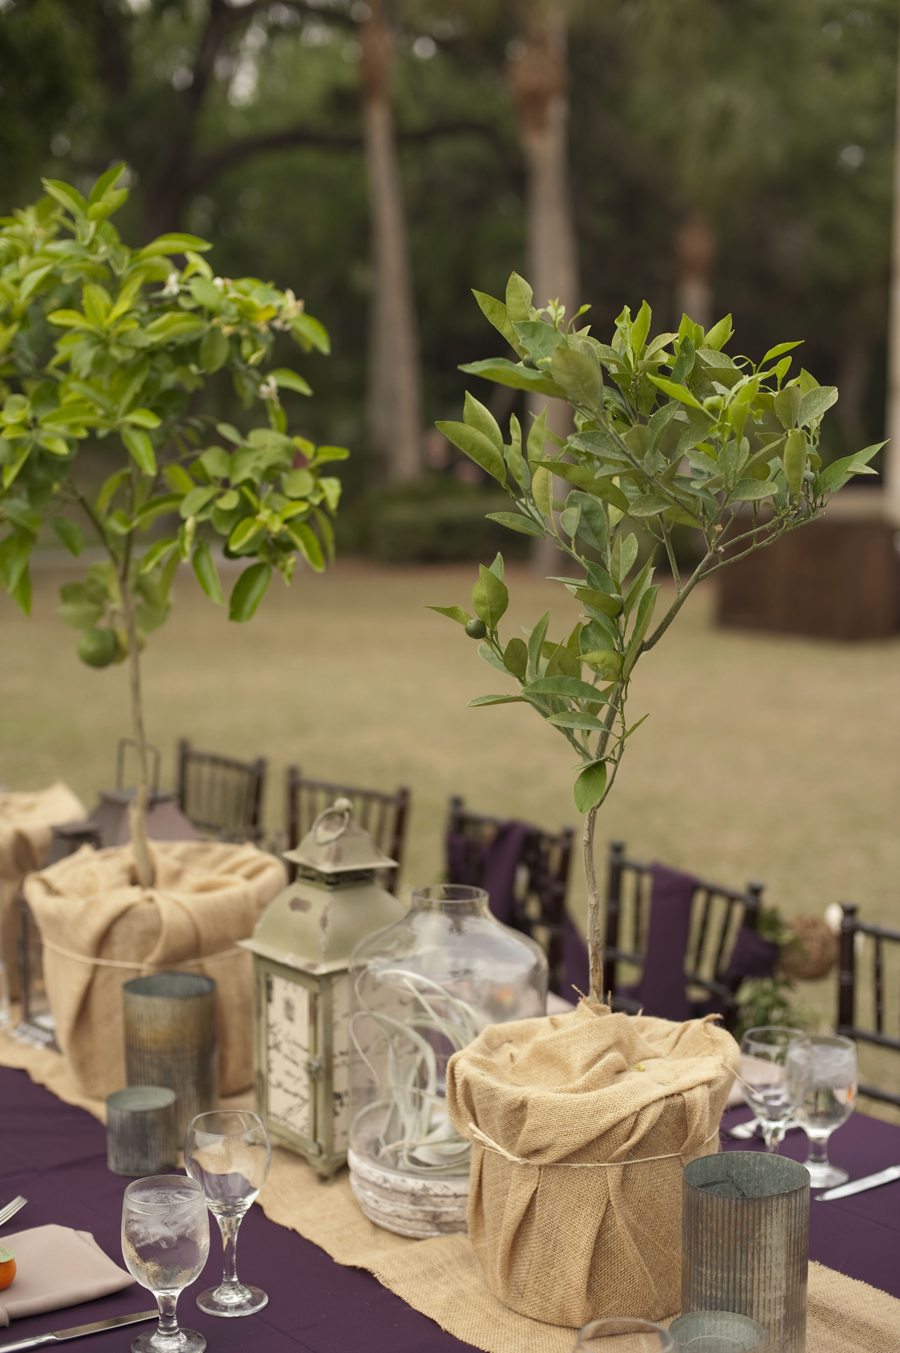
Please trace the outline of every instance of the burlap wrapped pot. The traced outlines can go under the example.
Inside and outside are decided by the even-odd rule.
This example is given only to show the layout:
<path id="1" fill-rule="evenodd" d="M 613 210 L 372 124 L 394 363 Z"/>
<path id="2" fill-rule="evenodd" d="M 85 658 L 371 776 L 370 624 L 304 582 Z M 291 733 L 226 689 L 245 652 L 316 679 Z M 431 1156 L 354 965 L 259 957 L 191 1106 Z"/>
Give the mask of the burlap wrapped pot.
<path id="1" fill-rule="evenodd" d="M 679 1024 L 656 1018 L 611 1013 L 608 1008 L 584 999 L 573 1013 L 487 1027 L 475 1041 L 452 1057 L 447 1072 L 447 1108 L 456 1129 L 473 1141 L 468 1218 L 469 1236 L 492 1293 L 513 1310 L 543 1322 L 573 1327 L 602 1316 L 627 1315 L 656 1320 L 676 1313 L 680 1305 L 682 1170 L 687 1161 L 718 1150 L 718 1125 L 740 1058 L 735 1039 L 708 1019 Z"/>
<path id="2" fill-rule="evenodd" d="M 186 841 L 150 843 L 156 870 L 156 886 L 143 890 L 135 881 L 131 844 L 97 851 L 87 847 L 25 880 L 25 893 L 40 929 L 44 946 L 44 973 L 48 998 L 56 1020 L 56 1037 L 84 1093 L 102 1098 L 125 1085 L 122 984 L 136 976 L 171 969 L 202 973 L 216 980 L 219 1087 L 223 1095 L 241 1092 L 252 1083 L 252 961 L 249 953 L 236 947 L 236 941 L 249 937 L 262 911 L 287 883 L 283 864 L 252 845 Z"/>

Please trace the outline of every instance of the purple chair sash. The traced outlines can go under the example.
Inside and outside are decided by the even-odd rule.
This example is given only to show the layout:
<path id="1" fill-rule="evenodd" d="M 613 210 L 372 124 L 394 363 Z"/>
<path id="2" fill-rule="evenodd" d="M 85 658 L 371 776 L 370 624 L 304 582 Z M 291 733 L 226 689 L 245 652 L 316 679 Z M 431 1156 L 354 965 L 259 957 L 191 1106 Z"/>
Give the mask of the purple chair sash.
<path id="1" fill-rule="evenodd" d="M 692 1013 L 686 990 L 684 963 L 689 937 L 692 901 L 696 885 L 695 878 L 672 868 L 656 863 L 651 866 L 652 880 L 650 919 L 642 977 L 637 993 L 645 1014 L 681 1022 L 691 1018 Z"/>

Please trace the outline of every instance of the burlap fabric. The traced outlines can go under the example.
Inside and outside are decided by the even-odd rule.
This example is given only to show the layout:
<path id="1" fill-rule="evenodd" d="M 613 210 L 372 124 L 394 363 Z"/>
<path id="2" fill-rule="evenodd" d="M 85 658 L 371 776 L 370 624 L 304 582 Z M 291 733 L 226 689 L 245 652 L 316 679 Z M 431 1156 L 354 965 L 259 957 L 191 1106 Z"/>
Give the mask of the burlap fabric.
<path id="1" fill-rule="evenodd" d="M 384 1285 L 456 1337 L 489 1353 L 571 1353 L 576 1330 L 543 1324 L 511 1311 L 491 1294 L 467 1236 L 453 1235 L 418 1242 L 378 1229 L 363 1216 L 352 1193 L 346 1170 L 326 1186 L 301 1158 L 278 1147 L 260 1203 L 269 1219 L 306 1237 L 341 1264 L 367 1269 Z M 815 1263 L 809 1265 L 807 1353 L 899 1353 L 900 1301 L 879 1290 Z M 102 1100 L 88 1098 L 79 1089 L 65 1061 L 53 1052 L 18 1043 L 0 1030 L 0 1065 L 21 1068 L 65 1102 L 80 1105 L 102 1121 L 106 1111 Z M 247 1096 L 230 1101 L 232 1107 L 253 1107 Z"/>
<path id="2" fill-rule="evenodd" d="M 151 842 L 157 874 L 155 887 L 142 890 L 134 880 L 133 852 L 130 845 L 95 851 L 88 847 L 25 880 L 25 892 L 44 940 L 44 974 L 49 1002 L 56 1018 L 56 1037 L 84 1093 L 101 1098 L 125 1085 L 122 984 L 136 975 L 175 968 L 207 974 L 217 982 L 217 1031 L 220 1083 L 223 1094 L 237 1093 L 252 1081 L 252 959 L 235 942 L 250 936 L 263 909 L 287 883 L 283 864 L 254 846 L 193 842 Z"/>
<path id="3" fill-rule="evenodd" d="M 469 1235 L 492 1292 L 515 1311 L 548 1323 L 576 1327 L 599 1315 L 624 1313 L 656 1320 L 673 1312 L 680 1301 L 682 1170 L 687 1161 L 718 1150 L 718 1125 L 740 1058 L 735 1039 L 708 1019 L 674 1023 L 658 1018 L 611 1013 L 608 1008 L 584 999 L 572 1014 L 493 1025 L 449 1061 L 447 1083 L 447 1108 L 457 1131 L 473 1140 L 468 1217 Z"/>
<path id="4" fill-rule="evenodd" d="M 41 866 L 49 851 L 53 826 L 84 819 L 86 811 L 81 801 L 59 780 L 46 790 L 31 792 L 12 792 L 0 794 L 0 958 L 6 963 L 12 998 L 18 997 L 17 950 L 17 912 L 15 901 L 25 875 Z"/>

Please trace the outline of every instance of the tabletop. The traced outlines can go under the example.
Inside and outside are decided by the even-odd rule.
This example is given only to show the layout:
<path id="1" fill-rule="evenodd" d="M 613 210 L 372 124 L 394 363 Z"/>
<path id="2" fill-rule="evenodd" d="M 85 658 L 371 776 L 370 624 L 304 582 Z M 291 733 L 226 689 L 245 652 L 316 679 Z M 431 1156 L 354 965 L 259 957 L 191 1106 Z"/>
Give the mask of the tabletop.
<path id="1" fill-rule="evenodd" d="M 387 1290 L 368 1272 L 339 1266 L 317 1247 L 291 1231 L 273 1224 L 257 1205 L 250 1210 L 241 1227 L 237 1266 L 241 1277 L 268 1290 L 270 1302 L 259 1315 L 235 1320 L 216 1319 L 197 1312 L 192 1293 L 219 1280 L 221 1252 L 214 1243 L 205 1273 L 179 1300 L 179 1318 L 184 1325 L 203 1331 L 211 1353 L 285 1353 L 298 1350 L 321 1353 L 463 1353 L 470 1348 Z M 126 1180 L 107 1171 L 104 1127 L 84 1110 L 63 1103 L 20 1071 L 0 1067 L 0 1202 L 22 1193 L 29 1204 L 0 1235 L 52 1222 L 91 1232 L 106 1253 L 121 1264 L 120 1232 L 121 1202 Z M 832 1204 L 812 1202 L 810 1257 L 900 1297 L 900 1182 Z M 831 1159 L 858 1177 L 900 1162 L 900 1129 L 857 1114 L 832 1138 Z M 0 1353 L 5 1342 L 152 1307 L 152 1295 L 136 1285 L 114 1296 L 15 1322 L 9 1330 L 0 1330 Z M 82 1353 L 125 1353 L 140 1326 L 85 1337 L 72 1346 Z M 797 1132 L 787 1137 L 783 1152 L 801 1160 L 805 1154 L 806 1136 Z M 735 1142 L 724 1135 L 727 1149 L 759 1149 L 759 1144 Z M 743 1109 L 725 1116 L 724 1128 L 750 1115 Z M 323 1200 L 327 1206 L 328 1186 L 323 1184 Z"/>

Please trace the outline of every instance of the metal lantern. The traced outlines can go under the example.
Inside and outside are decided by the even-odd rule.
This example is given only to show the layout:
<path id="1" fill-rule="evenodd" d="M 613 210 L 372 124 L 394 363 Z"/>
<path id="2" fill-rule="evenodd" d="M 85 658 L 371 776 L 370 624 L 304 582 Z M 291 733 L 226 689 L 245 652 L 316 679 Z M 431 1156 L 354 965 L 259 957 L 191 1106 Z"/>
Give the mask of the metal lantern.
<path id="1" fill-rule="evenodd" d="M 254 1041 L 257 1108 L 273 1139 L 305 1156 L 321 1176 L 331 1176 L 346 1162 L 348 1139 L 349 1054 L 349 959 L 354 948 L 367 935 L 398 920 L 407 910 L 398 899 L 378 885 L 375 871 L 397 867 L 352 818 L 352 803 L 341 797 L 320 815 L 296 850 L 286 852 L 283 858 L 297 864 L 297 878 L 265 910 L 250 939 L 241 943 L 254 954 Z"/>

